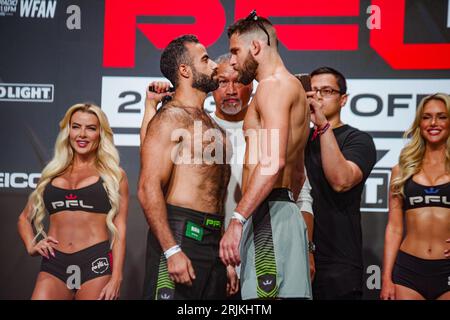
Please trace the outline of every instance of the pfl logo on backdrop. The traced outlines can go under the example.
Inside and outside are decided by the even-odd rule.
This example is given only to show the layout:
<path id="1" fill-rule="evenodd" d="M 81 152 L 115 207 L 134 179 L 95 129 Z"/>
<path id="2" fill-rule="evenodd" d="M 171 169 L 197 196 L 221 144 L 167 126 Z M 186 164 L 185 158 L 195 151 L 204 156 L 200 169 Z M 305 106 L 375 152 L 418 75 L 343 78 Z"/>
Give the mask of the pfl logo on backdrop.
<path id="1" fill-rule="evenodd" d="M 274 1 L 270 0 L 235 0 L 234 6 L 235 10 L 234 15 L 235 20 L 245 17 L 252 9 L 257 9 L 259 15 L 277 20 L 274 24 L 280 42 L 289 50 L 341 50 L 356 51 L 360 45 L 359 38 L 360 28 L 370 27 L 370 47 L 394 69 L 420 70 L 425 69 L 450 69 L 450 43 L 409 44 L 404 42 L 406 7 L 406 0 L 372 0 L 371 5 L 366 12 L 370 16 L 364 16 L 359 23 L 348 23 L 332 24 L 322 18 L 339 17 L 360 17 L 360 0 L 337 1 L 333 0 L 301 0 L 297 1 L 285 0 Z M 157 49 L 162 49 L 175 37 L 188 33 L 196 34 L 204 45 L 211 46 L 223 35 L 227 23 L 223 4 L 218 0 L 197 0 L 187 7 L 184 0 L 171 0 L 168 6 L 166 0 L 137 0 L 133 1 L 105 0 L 105 21 L 103 66 L 107 68 L 133 68 L 135 63 L 136 31 L 139 30 Z M 281 23 L 277 22 L 287 18 L 312 18 L 316 19 L 315 23 Z M 325 36 L 328 41 L 322 41 Z M 377 17 L 381 21 L 374 21 Z"/>

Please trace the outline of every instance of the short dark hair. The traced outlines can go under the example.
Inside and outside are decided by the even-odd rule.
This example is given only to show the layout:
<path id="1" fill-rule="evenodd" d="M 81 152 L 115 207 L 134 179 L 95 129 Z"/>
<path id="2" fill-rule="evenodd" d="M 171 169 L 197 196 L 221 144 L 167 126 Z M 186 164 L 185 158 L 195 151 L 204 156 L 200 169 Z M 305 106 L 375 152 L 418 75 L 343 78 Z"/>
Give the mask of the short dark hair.
<path id="1" fill-rule="evenodd" d="M 347 88 L 346 79 L 342 73 L 330 67 L 320 67 L 311 72 L 310 77 L 311 75 L 311 78 L 316 75 L 325 74 L 333 74 L 335 77 L 337 81 L 340 91 L 341 94 L 346 94 L 347 92 Z"/>
<path id="2" fill-rule="evenodd" d="M 160 69 L 163 75 L 176 87 L 178 84 L 178 69 L 181 64 L 186 64 L 191 65 L 192 62 L 187 49 L 185 45 L 187 43 L 199 43 L 198 39 L 195 35 L 187 34 L 176 38 L 170 42 L 164 50 L 161 55 L 160 62 Z"/>
<path id="3" fill-rule="evenodd" d="M 227 32 L 229 38 L 236 33 L 240 35 L 247 33 L 258 31 L 259 32 L 266 32 L 262 30 L 265 29 L 270 40 L 268 38 L 268 44 L 271 42 L 275 42 L 278 46 L 278 42 L 276 38 L 276 34 L 274 32 L 272 23 L 268 19 L 263 17 L 257 16 L 256 11 L 251 13 L 251 15 L 254 13 L 253 17 L 249 15 L 248 17 L 240 19 L 233 24 L 228 27 Z"/>
<path id="4" fill-rule="evenodd" d="M 224 54 L 223 54 L 218 57 L 214 60 L 217 65 L 227 62 L 228 64 L 231 58 L 231 53 L 226 53 Z"/>

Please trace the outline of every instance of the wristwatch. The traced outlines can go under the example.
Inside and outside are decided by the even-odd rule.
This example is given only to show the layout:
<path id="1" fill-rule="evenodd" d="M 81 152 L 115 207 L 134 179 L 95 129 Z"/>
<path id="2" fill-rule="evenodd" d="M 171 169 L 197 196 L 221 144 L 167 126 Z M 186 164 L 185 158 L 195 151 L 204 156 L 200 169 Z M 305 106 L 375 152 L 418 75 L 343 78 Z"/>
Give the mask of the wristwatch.
<path id="1" fill-rule="evenodd" d="M 316 250 L 316 246 L 312 241 L 308 241 L 308 251 L 313 254 L 314 254 Z"/>

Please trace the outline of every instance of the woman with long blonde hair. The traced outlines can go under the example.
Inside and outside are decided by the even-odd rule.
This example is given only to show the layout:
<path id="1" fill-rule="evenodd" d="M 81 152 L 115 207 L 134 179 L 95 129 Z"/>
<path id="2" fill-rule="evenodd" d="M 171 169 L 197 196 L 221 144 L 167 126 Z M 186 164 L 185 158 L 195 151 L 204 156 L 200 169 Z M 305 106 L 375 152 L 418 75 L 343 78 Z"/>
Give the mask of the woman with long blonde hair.
<path id="1" fill-rule="evenodd" d="M 401 152 L 399 162 L 392 170 L 389 197 L 389 218 L 385 234 L 385 240 L 381 299 L 419 300 L 428 299 L 450 300 L 449 278 L 450 274 L 449 244 L 450 240 L 450 98 L 448 94 L 439 93 L 424 98 L 418 106 L 414 122 L 404 136 L 411 139 Z"/>
<path id="2" fill-rule="evenodd" d="M 125 243 L 128 200 L 128 184 L 126 174 L 119 166 L 119 155 L 113 143 L 113 134 L 105 114 L 99 107 L 92 104 L 76 104 L 68 109 L 60 124 L 60 131 L 57 137 L 53 159 L 44 168 L 40 179 L 26 206 L 19 217 L 18 230 L 28 252 L 32 256 L 42 256 L 41 268 L 31 299 L 118 299 L 120 289 L 125 252 Z M 44 231 L 43 220 L 49 214 L 49 226 L 48 233 Z"/>

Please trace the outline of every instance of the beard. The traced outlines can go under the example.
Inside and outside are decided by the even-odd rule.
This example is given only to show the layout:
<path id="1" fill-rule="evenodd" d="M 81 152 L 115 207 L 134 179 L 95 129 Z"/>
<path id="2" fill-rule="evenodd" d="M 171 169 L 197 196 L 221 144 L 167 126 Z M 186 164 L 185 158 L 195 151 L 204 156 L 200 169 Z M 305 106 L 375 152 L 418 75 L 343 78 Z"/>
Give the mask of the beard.
<path id="1" fill-rule="evenodd" d="M 233 102 L 223 101 L 221 105 L 220 106 L 221 111 L 226 114 L 229 115 L 235 115 L 242 111 L 242 101 L 238 100 L 239 101 Z"/>
<path id="2" fill-rule="evenodd" d="M 210 76 L 207 76 L 209 75 L 203 73 L 197 72 L 197 71 L 194 66 L 192 69 L 193 71 L 193 79 L 192 88 L 198 89 L 199 90 L 205 93 L 208 93 L 214 91 L 219 88 L 219 84 L 218 79 L 213 78 L 217 75 L 217 70 L 214 70 Z"/>
<path id="3" fill-rule="evenodd" d="M 250 84 L 256 77 L 256 71 L 259 65 L 258 63 L 249 52 L 244 62 L 243 68 L 239 70 L 237 70 L 239 74 L 238 77 L 238 81 L 246 85 Z"/>

